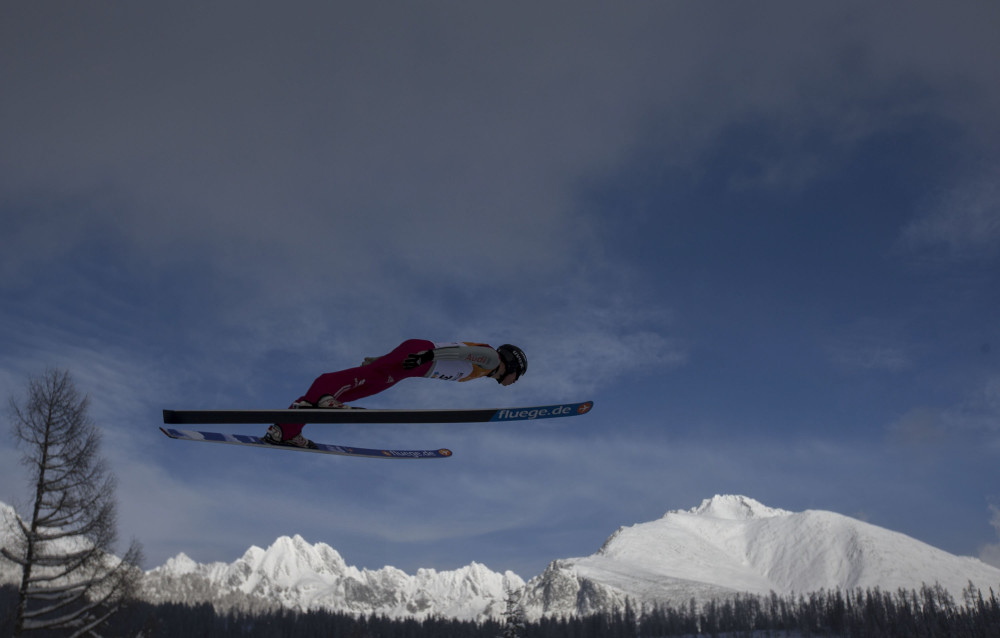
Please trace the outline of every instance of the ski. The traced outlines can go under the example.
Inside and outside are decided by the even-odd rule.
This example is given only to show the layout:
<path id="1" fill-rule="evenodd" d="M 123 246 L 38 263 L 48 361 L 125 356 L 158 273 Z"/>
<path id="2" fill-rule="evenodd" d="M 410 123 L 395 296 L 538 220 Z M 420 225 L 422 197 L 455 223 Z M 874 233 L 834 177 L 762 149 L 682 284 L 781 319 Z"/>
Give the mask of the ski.
<path id="1" fill-rule="evenodd" d="M 296 451 L 364 458 L 395 459 L 416 459 L 447 458 L 452 455 L 452 451 L 447 449 L 425 450 L 409 450 L 373 449 L 317 443 L 316 449 L 265 443 L 260 437 L 249 435 L 172 429 L 160 427 L 161 431 L 171 439 L 249 446 L 271 449 Z"/>
<path id="2" fill-rule="evenodd" d="M 163 410 L 163 422 L 170 425 L 191 424 L 241 424 L 290 423 L 345 423 L 368 424 L 506 422 L 574 416 L 588 413 L 593 407 L 593 401 L 588 402 L 525 407 L 490 409 L 401 410 L 395 409 L 338 409 L 220 410 Z"/>

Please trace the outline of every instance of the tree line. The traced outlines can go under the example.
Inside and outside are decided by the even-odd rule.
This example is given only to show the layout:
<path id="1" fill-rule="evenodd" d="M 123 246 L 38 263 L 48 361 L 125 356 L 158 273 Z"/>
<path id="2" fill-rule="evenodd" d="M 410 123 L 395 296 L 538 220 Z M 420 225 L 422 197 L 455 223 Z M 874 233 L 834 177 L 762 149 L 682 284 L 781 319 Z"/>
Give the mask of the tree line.
<path id="1" fill-rule="evenodd" d="M 436 617 L 425 619 L 394 619 L 378 615 L 358 616 L 321 610 L 304 612 L 285 610 L 264 613 L 236 610 L 218 614 L 210 604 L 188 605 L 173 603 L 154 604 L 136 601 L 110 618 L 102 633 L 109 636 L 215 638 L 496 638 L 507 635 L 528 638 L 656 638 L 670 636 L 784 637 L 799 636 L 820 636 L 912 638 L 947 636 L 975 638 L 994 638 L 1000 626 L 1000 599 L 992 587 L 986 594 L 969 584 L 959 605 L 941 586 L 924 586 L 919 590 L 884 591 L 878 588 L 821 591 L 805 595 L 740 595 L 699 605 L 693 600 L 682 606 L 660 605 L 639 611 L 629 602 L 624 609 L 582 617 L 544 618 L 533 622 L 518 620 L 514 632 L 504 619 L 476 622 Z M 6 635 L 17 599 L 17 587 L 0 587 L 0 635 Z M 67 634 L 43 631 L 31 634 L 44 638 Z"/>
<path id="2" fill-rule="evenodd" d="M 830 636 L 912 638 L 946 636 L 977 638 L 995 637 L 1000 627 L 1000 599 L 991 587 L 987 596 L 970 582 L 963 592 L 963 604 L 957 604 L 949 592 L 939 585 L 921 587 L 919 591 L 900 589 L 894 592 L 873 588 L 849 590 L 823 590 L 805 595 L 743 595 L 698 606 L 692 601 L 685 608 L 657 607 L 641 615 L 635 636 L 725 635 L 730 636 Z"/>

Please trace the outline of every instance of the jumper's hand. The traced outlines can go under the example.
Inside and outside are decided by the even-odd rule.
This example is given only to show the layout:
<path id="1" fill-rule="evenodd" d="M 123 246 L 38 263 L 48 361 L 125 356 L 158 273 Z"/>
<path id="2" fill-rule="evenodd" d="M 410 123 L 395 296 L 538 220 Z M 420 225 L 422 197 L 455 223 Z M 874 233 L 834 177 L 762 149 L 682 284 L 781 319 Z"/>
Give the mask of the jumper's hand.
<path id="1" fill-rule="evenodd" d="M 408 355 L 406 359 L 404 360 L 402 365 L 404 369 L 410 370 L 418 367 L 433 360 L 434 358 L 434 354 L 432 350 L 424 351 Z"/>

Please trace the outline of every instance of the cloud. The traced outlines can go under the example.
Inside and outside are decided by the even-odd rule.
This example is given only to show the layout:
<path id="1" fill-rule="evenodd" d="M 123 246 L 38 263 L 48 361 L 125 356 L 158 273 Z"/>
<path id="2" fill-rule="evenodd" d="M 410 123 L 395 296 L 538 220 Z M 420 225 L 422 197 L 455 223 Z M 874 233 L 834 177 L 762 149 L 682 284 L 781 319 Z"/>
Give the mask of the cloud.
<path id="1" fill-rule="evenodd" d="M 983 380 L 968 392 L 962 401 L 951 406 L 943 407 L 919 406 L 910 410 L 887 428 L 890 439 L 907 445 L 944 447 L 974 440 L 980 452 L 990 455 L 1000 452 L 1000 378 L 993 376 Z"/>
<path id="2" fill-rule="evenodd" d="M 236 287 L 272 298 L 325 288 L 342 292 L 391 285 L 393 269 L 405 269 L 430 279 L 472 283 L 488 278 L 512 281 L 578 261 L 590 227 L 573 202 L 581 181 L 602 173 L 641 144 L 652 122 L 677 162 L 690 163 L 722 130 L 752 114 L 768 113 L 787 124 L 792 139 L 814 121 L 841 122 L 845 139 L 857 139 L 874 128 L 856 106 L 843 116 L 843 106 L 892 79 L 931 70 L 917 81 L 931 85 L 947 69 L 995 97 L 974 46 L 985 38 L 980 21 L 931 55 L 921 44 L 940 16 L 929 6 L 910 7 L 904 24 L 895 12 L 855 3 L 805 10 L 789 2 L 778 15 L 733 5 L 725 12 L 661 3 L 636 5 L 625 11 L 590 3 L 567 20 L 562 10 L 532 8 L 532 22 L 509 8 L 432 6 L 385 13 L 362 4 L 340 7 L 306 3 L 299 11 L 247 6 L 235 13 L 210 6 L 190 12 L 128 11 L 64 6 L 59 19 L 21 7 L 6 22 L 3 40 L 16 43 L 18 57 L 2 79 L 10 89 L 0 115 L 17 125 L 0 149 L 0 185 L 24 240 L 45 234 L 46 242 L 11 242 L 2 252 L 7 278 L 101 236 L 145 267 L 169 269 L 196 262 L 223 288 Z M 790 161 L 778 173 L 805 165 Z"/>
<path id="3" fill-rule="evenodd" d="M 985 544 L 980 548 L 979 557 L 982 561 L 994 566 L 1000 568 L 1000 542 L 993 544 Z M 991 516 L 990 523 L 1000 539 L 1000 508 L 994 505 L 990 505 Z"/>
<path id="4" fill-rule="evenodd" d="M 842 369 L 849 371 L 899 373 L 913 368 L 918 360 L 920 348 L 909 342 L 906 337 L 906 331 L 899 326 L 897 322 L 876 316 L 864 316 L 839 326 L 826 337 L 825 349 L 831 362 Z"/>
<path id="5" fill-rule="evenodd" d="M 541 383 L 539 396 L 567 396 L 577 392 L 590 393 L 625 379 L 647 376 L 685 365 L 688 358 L 688 345 L 673 335 L 674 313 L 664 302 L 647 294 L 643 278 L 628 284 L 628 271 L 603 264 L 597 267 L 583 268 L 583 277 L 566 280 L 562 286 L 552 291 L 542 312 L 525 313 L 513 319 L 512 328 L 533 347 L 527 351 L 529 358 L 529 374 L 538 375 L 537 381 Z"/>
<path id="6" fill-rule="evenodd" d="M 952 261 L 984 260 L 993 258 L 1000 254 L 1000 169 L 995 169 L 942 195 L 938 200 L 903 229 L 900 240 L 902 247 L 912 254 Z"/>
<path id="7" fill-rule="evenodd" d="M 909 411 L 890 426 L 889 431 L 893 438 L 910 445 L 933 445 L 946 439 L 951 429 L 947 423 L 950 419 L 947 413 L 941 410 L 924 407 L 920 407 Z"/>
<path id="8" fill-rule="evenodd" d="M 909 368 L 913 365 L 912 358 L 908 349 L 888 343 L 880 343 L 863 339 L 838 342 L 828 347 L 828 351 L 833 362 L 844 368 L 856 370 L 898 372 Z"/>
<path id="9" fill-rule="evenodd" d="M 228 276 L 252 273 L 258 292 L 286 293 L 293 272 L 301 288 L 347 290 L 379 280 L 392 266 L 441 278 L 475 281 L 487 273 L 511 276 L 569 261 L 564 252 L 580 244 L 573 230 L 586 228 L 567 205 L 572 179 L 623 145 L 621 117 L 608 118 L 591 110 L 565 107 L 591 90 L 590 82 L 553 92 L 550 75 L 559 71 L 536 63 L 557 40 L 547 35 L 518 43 L 499 35 L 505 21 L 524 22 L 502 13 L 500 25 L 468 10 L 383 13 L 356 6 L 347 20 L 339 11 L 313 7 L 317 19 L 303 22 L 297 12 L 242 10 L 238 17 L 207 10 L 195 21 L 168 14 L 106 15 L 102 12 L 78 12 L 73 17 L 96 28 L 62 33 L 63 24 L 44 24 L 53 48 L 34 39 L 23 41 L 21 61 L 26 76 L 47 78 L 32 90 L 12 91 L 5 120 L 19 122 L 18 131 L 0 154 L 4 191 L 13 202 L 34 201 L 22 214 L 23 237 L 47 236 L 46 251 L 29 250 L 21 241 L 4 247 L 5 273 L 17 273 L 103 234 L 114 234 L 123 250 L 161 267 L 192 259 Z M 235 40 L 233 50 L 219 44 L 215 25 L 222 23 Z M 259 25 L 276 23 L 290 27 L 268 29 L 266 52 L 260 46 Z M 371 40 L 372 33 L 398 30 L 401 37 Z M 303 42 L 328 44 L 320 56 Z M 121 30 L 105 26 L 116 19 L 131 21 Z M 485 41 L 495 45 L 487 54 L 480 47 Z M 421 33 L 436 33 L 431 45 Z M 214 55 L 194 52 L 208 46 Z"/>

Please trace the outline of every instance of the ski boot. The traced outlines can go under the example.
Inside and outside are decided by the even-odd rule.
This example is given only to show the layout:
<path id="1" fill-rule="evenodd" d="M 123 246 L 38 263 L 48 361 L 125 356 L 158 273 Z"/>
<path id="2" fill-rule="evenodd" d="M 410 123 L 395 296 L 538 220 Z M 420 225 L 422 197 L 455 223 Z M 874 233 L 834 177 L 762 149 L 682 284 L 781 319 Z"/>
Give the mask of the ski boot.
<path id="1" fill-rule="evenodd" d="M 300 434 L 290 438 L 286 439 L 284 433 L 279 424 L 272 424 L 269 428 L 261 440 L 266 443 L 273 445 L 280 445 L 298 447 L 303 448 L 316 449 L 317 445 L 313 442 Z"/>

